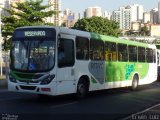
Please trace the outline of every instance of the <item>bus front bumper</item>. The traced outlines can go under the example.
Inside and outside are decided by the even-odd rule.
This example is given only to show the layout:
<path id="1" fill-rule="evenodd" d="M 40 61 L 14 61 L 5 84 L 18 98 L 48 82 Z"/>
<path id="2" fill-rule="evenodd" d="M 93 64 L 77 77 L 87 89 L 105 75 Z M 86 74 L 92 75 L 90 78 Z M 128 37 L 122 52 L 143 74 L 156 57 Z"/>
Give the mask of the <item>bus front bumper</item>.
<path id="1" fill-rule="evenodd" d="M 30 93 L 39 94 L 52 95 L 52 96 L 56 95 L 56 82 L 51 82 L 50 84 L 44 85 L 27 84 L 21 84 L 15 83 L 8 81 L 8 91 L 17 92 L 21 92 Z"/>

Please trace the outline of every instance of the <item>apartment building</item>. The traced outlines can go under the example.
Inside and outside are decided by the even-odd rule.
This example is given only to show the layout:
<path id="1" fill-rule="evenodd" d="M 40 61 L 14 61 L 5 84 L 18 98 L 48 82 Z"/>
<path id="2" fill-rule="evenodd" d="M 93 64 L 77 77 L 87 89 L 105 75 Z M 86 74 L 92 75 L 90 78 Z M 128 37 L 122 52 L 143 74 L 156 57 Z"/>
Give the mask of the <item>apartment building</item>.
<path id="1" fill-rule="evenodd" d="M 61 0 L 48 0 L 48 5 L 50 6 L 50 5 L 52 6 L 47 9 L 50 11 L 51 10 L 56 11 L 56 14 L 51 17 L 49 17 L 47 18 L 47 22 L 53 23 L 58 26 L 61 25 L 61 19 L 60 21 L 61 16 L 60 18 L 61 6 Z"/>
<path id="2" fill-rule="evenodd" d="M 93 16 L 97 16 L 102 17 L 102 11 L 101 7 L 96 6 L 94 7 L 89 7 L 85 10 L 84 15 L 85 18 L 89 18 Z"/>
<path id="3" fill-rule="evenodd" d="M 123 6 L 125 7 L 120 7 L 119 10 L 117 10 L 112 12 L 112 20 L 113 20 L 119 23 L 120 27 L 120 29 L 124 30 L 128 30 L 131 29 L 131 24 L 132 22 L 141 21 L 143 20 L 143 11 L 144 13 L 143 7 L 142 5 L 134 4 L 133 5 Z"/>

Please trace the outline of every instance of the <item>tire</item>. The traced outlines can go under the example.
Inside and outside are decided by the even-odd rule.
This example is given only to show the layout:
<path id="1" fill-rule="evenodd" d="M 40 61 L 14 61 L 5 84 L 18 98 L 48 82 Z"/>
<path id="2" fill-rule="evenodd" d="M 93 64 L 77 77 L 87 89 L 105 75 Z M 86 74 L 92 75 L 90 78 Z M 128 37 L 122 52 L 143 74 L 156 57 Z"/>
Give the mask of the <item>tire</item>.
<path id="1" fill-rule="evenodd" d="M 137 75 L 134 75 L 132 82 L 132 85 L 131 90 L 136 90 L 138 87 L 138 83 L 139 79 Z"/>
<path id="2" fill-rule="evenodd" d="M 77 88 L 76 97 L 79 99 L 85 98 L 87 96 L 88 90 L 88 86 L 87 82 L 83 79 L 79 79 L 81 80 L 78 82 Z"/>

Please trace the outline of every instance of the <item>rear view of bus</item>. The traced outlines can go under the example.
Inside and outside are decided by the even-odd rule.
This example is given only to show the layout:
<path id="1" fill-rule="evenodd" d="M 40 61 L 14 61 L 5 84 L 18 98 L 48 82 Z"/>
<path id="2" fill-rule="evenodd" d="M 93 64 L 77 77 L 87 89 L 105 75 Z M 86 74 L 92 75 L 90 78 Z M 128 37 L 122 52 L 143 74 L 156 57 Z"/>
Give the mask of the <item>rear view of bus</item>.
<path id="1" fill-rule="evenodd" d="M 50 94 L 48 95 L 54 94 L 55 90 L 52 90 L 55 88 L 53 83 L 50 81 L 54 80 L 55 76 L 55 72 L 53 69 L 55 65 L 55 53 L 56 37 L 56 33 L 54 28 L 43 28 L 39 27 L 35 28 L 30 27 L 30 28 L 24 27 L 26 28 L 20 28 L 16 29 L 13 35 L 12 40 L 12 47 L 10 55 L 10 69 L 8 81 L 8 88 L 10 91 L 14 91 L 29 92 L 35 93 Z"/>

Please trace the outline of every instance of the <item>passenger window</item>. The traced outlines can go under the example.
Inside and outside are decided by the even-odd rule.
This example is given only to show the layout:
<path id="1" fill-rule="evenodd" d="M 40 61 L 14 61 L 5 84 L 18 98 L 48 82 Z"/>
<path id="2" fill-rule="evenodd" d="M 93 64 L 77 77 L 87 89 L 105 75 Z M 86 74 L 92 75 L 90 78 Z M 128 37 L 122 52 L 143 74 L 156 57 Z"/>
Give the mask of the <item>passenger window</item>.
<path id="1" fill-rule="evenodd" d="M 141 62 L 145 62 L 145 48 L 141 47 L 138 47 L 138 61 Z"/>
<path id="2" fill-rule="evenodd" d="M 104 45 L 103 41 L 97 40 L 95 40 L 91 39 L 90 44 L 90 59 L 93 60 L 104 60 L 104 54 L 103 49 L 104 51 Z"/>
<path id="3" fill-rule="evenodd" d="M 151 63 L 153 62 L 153 50 L 148 48 L 146 48 L 146 62 Z"/>
<path id="4" fill-rule="evenodd" d="M 118 60 L 121 61 L 128 61 L 128 56 L 127 49 L 127 45 L 122 44 L 118 44 Z"/>
<path id="5" fill-rule="evenodd" d="M 153 53 L 153 60 L 155 64 L 156 62 L 156 50 L 154 48 Z M 158 57 L 157 58 L 158 60 Z"/>
<path id="6" fill-rule="evenodd" d="M 116 47 L 116 43 L 109 42 L 105 42 L 105 60 L 108 61 L 117 61 L 117 56 Z"/>
<path id="7" fill-rule="evenodd" d="M 76 40 L 76 58 L 79 60 L 88 60 L 89 58 L 89 40 L 86 38 L 81 37 L 77 37 Z"/>
<path id="8" fill-rule="evenodd" d="M 132 62 L 137 62 L 137 47 L 135 46 L 128 46 L 129 56 L 129 61 Z"/>
<path id="9" fill-rule="evenodd" d="M 60 39 L 58 45 L 58 67 L 64 67 L 73 66 L 75 62 L 74 55 L 74 44 L 73 40 L 69 39 Z"/>

